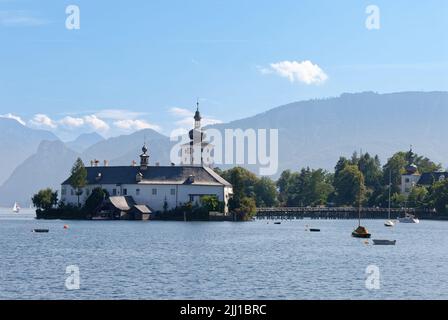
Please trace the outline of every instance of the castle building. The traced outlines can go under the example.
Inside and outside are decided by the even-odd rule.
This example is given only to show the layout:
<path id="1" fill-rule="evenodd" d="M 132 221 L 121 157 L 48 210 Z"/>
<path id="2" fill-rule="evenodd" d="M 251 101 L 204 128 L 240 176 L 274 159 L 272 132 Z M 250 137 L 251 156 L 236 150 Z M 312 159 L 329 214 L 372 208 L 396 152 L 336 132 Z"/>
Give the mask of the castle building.
<path id="1" fill-rule="evenodd" d="M 184 164 L 177 166 L 168 166 L 150 165 L 150 157 L 145 143 L 140 154 L 140 166 L 97 166 L 87 167 L 87 184 L 82 193 L 81 199 L 84 203 L 94 188 L 99 187 L 108 191 L 111 197 L 111 203 L 124 203 L 123 207 L 128 207 L 130 203 L 134 209 L 140 209 L 145 206 L 153 212 L 173 209 L 187 203 L 200 204 L 201 196 L 216 196 L 218 200 L 224 203 L 224 213 L 228 214 L 228 203 L 233 191 L 232 185 L 220 176 L 201 160 L 197 165 L 190 157 Z M 200 133 L 200 142 L 207 154 L 211 145 L 202 141 L 204 137 L 200 124 L 201 118 L 198 108 L 195 115 L 195 128 L 190 132 L 191 140 L 190 149 L 186 146 L 183 152 L 189 156 L 196 135 L 195 130 Z M 66 204 L 78 205 L 77 191 L 70 186 L 70 178 L 61 184 L 61 201 Z"/>
<path id="2" fill-rule="evenodd" d="M 419 173 L 418 168 L 415 164 L 415 154 L 412 152 L 412 146 L 410 150 L 407 154 L 407 159 L 408 163 L 406 167 L 406 171 L 401 177 L 401 183 L 400 190 L 401 194 L 408 196 L 414 186 L 424 186 L 428 187 L 436 182 L 441 181 L 448 179 L 448 172 L 428 172 L 421 174 Z"/>

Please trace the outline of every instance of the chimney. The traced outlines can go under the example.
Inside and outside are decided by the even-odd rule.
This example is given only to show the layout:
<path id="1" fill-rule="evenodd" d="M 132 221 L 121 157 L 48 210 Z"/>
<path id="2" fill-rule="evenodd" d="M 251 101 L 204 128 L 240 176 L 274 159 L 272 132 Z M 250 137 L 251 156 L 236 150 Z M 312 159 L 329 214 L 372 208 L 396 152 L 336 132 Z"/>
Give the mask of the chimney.
<path id="1" fill-rule="evenodd" d="M 90 162 L 92 168 L 94 165 L 94 161 L 92 160 Z"/>
<path id="2" fill-rule="evenodd" d="M 156 162 L 156 165 L 157 167 L 161 165 L 160 164 L 159 162 Z"/>
<path id="3" fill-rule="evenodd" d="M 109 165 L 109 161 L 108 160 L 104 160 L 104 167 L 108 167 Z"/>
<path id="4" fill-rule="evenodd" d="M 132 160 L 131 165 L 133 167 L 137 166 L 136 165 L 136 161 L 134 160 Z"/>

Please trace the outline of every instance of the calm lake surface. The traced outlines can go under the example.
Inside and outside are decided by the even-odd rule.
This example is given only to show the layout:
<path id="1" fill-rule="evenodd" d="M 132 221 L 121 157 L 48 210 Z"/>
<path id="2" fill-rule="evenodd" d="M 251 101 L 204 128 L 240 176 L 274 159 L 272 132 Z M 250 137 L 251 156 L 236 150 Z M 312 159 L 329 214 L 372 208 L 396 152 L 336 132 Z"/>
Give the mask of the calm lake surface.
<path id="1" fill-rule="evenodd" d="M 349 236 L 357 222 L 351 220 L 319 221 L 303 220 L 283 221 L 280 226 L 264 220 L 245 223 L 231 223 L 115 221 L 34 221 L 34 212 L 29 210 L 14 214 L 0 208 L 0 299 L 448 299 L 448 222 L 424 221 L 417 225 L 399 224 L 393 229 L 384 228 L 382 220 L 367 220 L 363 222 L 376 239 L 397 239 L 397 246 L 375 246 L 365 244 L 365 240 L 355 239 Z M 80 290 L 66 290 L 66 267 L 70 265 L 78 265 L 80 272 Z M 380 270 L 380 290 L 366 289 L 366 267 L 375 264 Z M 50 228 L 49 234 L 31 233 L 33 228 Z M 321 229 L 320 233 L 305 232 L 306 224 Z M 64 230 L 63 225 L 68 224 L 70 229 Z"/>

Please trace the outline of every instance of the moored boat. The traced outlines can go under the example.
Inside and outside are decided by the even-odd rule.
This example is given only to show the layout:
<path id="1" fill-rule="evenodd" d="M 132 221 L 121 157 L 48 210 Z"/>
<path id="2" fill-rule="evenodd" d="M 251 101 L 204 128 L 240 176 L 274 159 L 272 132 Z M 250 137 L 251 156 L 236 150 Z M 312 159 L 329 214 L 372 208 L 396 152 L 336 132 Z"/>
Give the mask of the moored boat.
<path id="1" fill-rule="evenodd" d="M 358 228 L 352 232 L 352 237 L 361 238 L 370 238 L 371 236 L 371 235 L 366 228 L 362 226 L 358 226 Z"/>
<path id="2" fill-rule="evenodd" d="M 411 223 L 418 224 L 420 222 L 418 218 L 417 218 L 413 215 L 407 213 L 406 212 L 405 217 L 399 217 L 398 220 L 401 223 Z"/>
<path id="3" fill-rule="evenodd" d="M 376 245 L 394 245 L 396 244 L 396 240 L 392 240 L 378 239 L 373 239 L 373 244 Z"/>

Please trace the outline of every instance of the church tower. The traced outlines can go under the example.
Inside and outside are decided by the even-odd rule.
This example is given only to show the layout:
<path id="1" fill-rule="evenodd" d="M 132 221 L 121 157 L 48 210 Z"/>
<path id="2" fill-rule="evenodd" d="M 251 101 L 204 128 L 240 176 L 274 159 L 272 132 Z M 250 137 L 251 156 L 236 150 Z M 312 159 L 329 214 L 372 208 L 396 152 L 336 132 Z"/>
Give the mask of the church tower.
<path id="1" fill-rule="evenodd" d="M 419 180 L 421 175 L 419 174 L 418 169 L 414 162 L 415 162 L 415 154 L 413 153 L 412 146 L 411 146 L 410 150 L 406 155 L 406 159 L 408 163 L 405 169 L 406 171 L 401 177 L 401 193 L 407 196 L 411 191 L 413 187 L 415 187 Z"/>
<path id="2" fill-rule="evenodd" d="M 202 118 L 199 109 L 199 100 L 196 105 L 196 110 L 194 116 L 194 127 L 189 133 L 190 142 L 189 142 L 181 146 L 181 165 L 211 166 L 213 161 L 213 145 L 205 141 L 206 135 L 202 128 L 201 122 Z"/>

